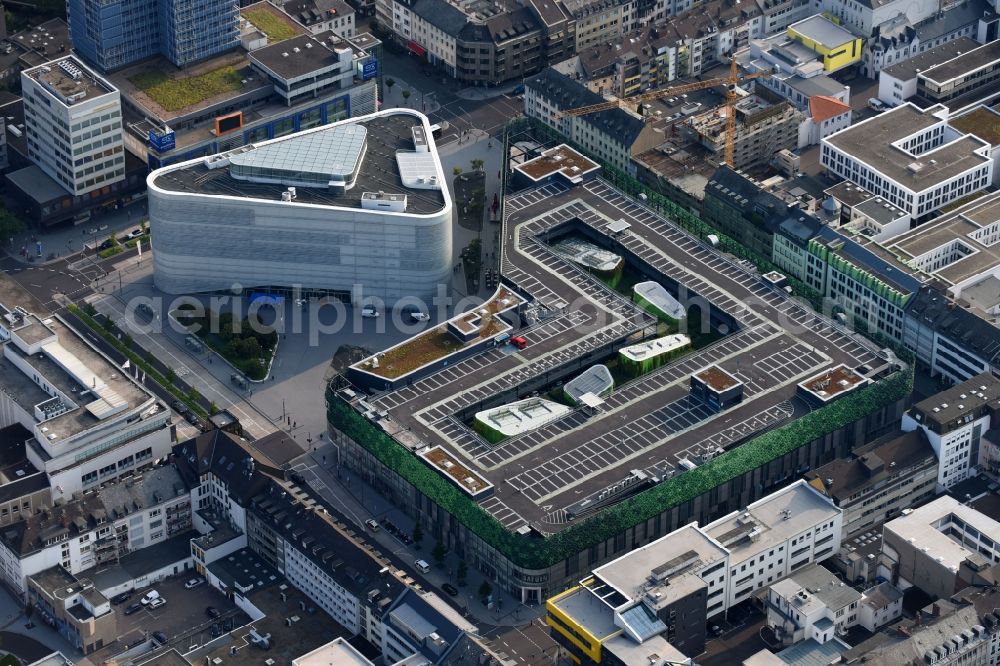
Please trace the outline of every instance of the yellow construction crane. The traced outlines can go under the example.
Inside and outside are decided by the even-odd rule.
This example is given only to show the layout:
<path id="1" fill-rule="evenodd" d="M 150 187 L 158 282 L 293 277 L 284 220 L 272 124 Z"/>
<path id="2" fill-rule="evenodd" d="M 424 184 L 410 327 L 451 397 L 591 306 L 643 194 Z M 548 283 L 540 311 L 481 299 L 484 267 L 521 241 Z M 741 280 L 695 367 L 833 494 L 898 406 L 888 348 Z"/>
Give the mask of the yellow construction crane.
<path id="1" fill-rule="evenodd" d="M 735 89 L 737 85 L 749 80 L 770 76 L 774 71 L 768 70 L 742 75 L 738 74 L 736 60 L 732 59 L 730 65 L 730 76 L 715 78 L 671 87 L 591 105 L 564 110 L 556 113 L 556 117 L 579 116 L 615 108 L 630 107 L 636 104 L 722 85 L 727 86 L 726 99 L 726 107 L 727 111 L 726 126 L 725 161 L 730 167 L 734 167 L 735 137 L 735 113 L 734 106 L 739 97 Z"/>

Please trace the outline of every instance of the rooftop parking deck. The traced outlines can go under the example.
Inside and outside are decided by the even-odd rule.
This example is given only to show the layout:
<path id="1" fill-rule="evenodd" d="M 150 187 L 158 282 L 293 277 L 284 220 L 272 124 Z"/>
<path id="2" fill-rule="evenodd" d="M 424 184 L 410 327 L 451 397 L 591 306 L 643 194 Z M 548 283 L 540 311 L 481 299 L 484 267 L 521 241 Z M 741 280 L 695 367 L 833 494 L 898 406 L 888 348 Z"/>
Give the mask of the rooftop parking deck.
<path id="1" fill-rule="evenodd" d="M 572 188 L 552 183 L 508 198 L 502 265 L 503 276 L 550 316 L 519 332 L 529 343 L 515 354 L 500 348 L 489 349 L 403 387 L 366 399 L 367 413 L 378 416 L 379 425 L 413 450 L 438 445 L 496 487 L 493 495 L 478 502 L 509 530 L 521 530 L 529 523 L 546 532 L 558 531 L 570 523 L 565 508 L 618 487 L 635 469 L 663 479 L 680 472 L 682 458 L 699 463 L 809 409 L 796 398 L 796 384 L 828 368 L 868 366 L 872 377 L 888 367 L 875 346 L 809 311 L 758 276 L 730 262 L 598 179 Z M 530 431 L 491 445 L 466 425 L 461 416 L 528 396 L 565 367 L 566 380 L 577 375 L 581 357 L 619 348 L 656 334 L 653 319 L 630 301 L 547 248 L 539 237 L 568 223 L 583 226 L 664 285 L 679 284 L 711 304 L 718 321 L 729 321 L 723 338 L 617 387 L 596 413 L 580 408 Z M 688 393 L 689 376 L 715 364 L 744 385 L 743 403 L 717 413 Z M 629 231 L 612 235 L 607 227 L 621 218 L 630 224 Z"/>

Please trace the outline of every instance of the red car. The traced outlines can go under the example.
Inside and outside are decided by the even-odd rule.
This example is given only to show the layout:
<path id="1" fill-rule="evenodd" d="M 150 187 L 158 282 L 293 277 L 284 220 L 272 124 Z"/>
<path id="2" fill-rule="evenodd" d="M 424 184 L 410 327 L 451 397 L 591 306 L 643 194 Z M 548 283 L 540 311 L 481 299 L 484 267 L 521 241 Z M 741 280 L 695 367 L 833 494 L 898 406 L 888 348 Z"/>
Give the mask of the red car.
<path id="1" fill-rule="evenodd" d="M 509 342 L 516 347 L 521 350 L 525 349 L 528 345 L 528 341 L 524 337 L 520 336 L 511 337 Z"/>

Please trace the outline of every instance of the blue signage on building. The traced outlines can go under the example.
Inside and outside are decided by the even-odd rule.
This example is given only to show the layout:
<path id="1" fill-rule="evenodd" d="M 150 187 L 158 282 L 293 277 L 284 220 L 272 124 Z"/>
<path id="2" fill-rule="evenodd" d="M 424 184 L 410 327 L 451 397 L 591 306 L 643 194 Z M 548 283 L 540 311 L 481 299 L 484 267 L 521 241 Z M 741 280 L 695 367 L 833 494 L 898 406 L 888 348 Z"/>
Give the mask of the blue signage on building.
<path id="1" fill-rule="evenodd" d="M 374 57 L 364 62 L 362 70 L 362 80 L 369 80 L 376 77 L 378 74 L 378 62 Z"/>
<path id="2" fill-rule="evenodd" d="M 169 130 L 161 134 L 153 130 L 149 130 L 149 147 L 159 152 L 166 152 L 174 149 L 176 145 L 175 133 Z"/>

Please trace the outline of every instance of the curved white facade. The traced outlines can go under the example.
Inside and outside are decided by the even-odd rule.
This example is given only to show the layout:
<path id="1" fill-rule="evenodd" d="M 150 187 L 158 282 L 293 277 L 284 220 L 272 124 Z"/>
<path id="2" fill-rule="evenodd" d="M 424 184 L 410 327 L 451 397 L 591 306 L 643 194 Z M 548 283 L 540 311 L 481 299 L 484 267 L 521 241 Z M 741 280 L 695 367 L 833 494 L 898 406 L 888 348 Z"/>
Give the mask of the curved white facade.
<path id="1" fill-rule="evenodd" d="M 281 200 L 281 185 L 239 184 L 220 168 L 207 167 L 210 158 L 201 158 L 154 171 L 148 177 L 149 212 L 153 237 L 155 285 L 170 294 L 231 290 L 236 284 L 244 288 L 294 288 L 337 291 L 361 290 L 360 295 L 382 298 L 389 304 L 405 296 L 430 297 L 451 278 L 452 236 L 452 204 L 435 146 L 431 140 L 425 149 L 437 175 L 434 184 L 415 191 L 402 184 L 399 172 L 388 171 L 385 145 L 369 145 L 356 183 L 345 193 L 326 189 L 297 186 L 296 200 Z M 257 148 L 289 141 L 288 147 L 302 146 L 302 138 L 340 125 L 369 123 L 369 136 L 378 135 L 373 141 L 385 141 L 381 118 L 390 119 L 397 130 L 403 121 L 422 128 L 426 137 L 431 135 L 428 119 L 417 111 L 393 109 L 258 144 Z M 362 208 L 357 198 L 374 186 L 405 195 L 412 203 L 405 213 Z M 412 144 L 399 144 L 400 153 L 413 150 Z"/>

